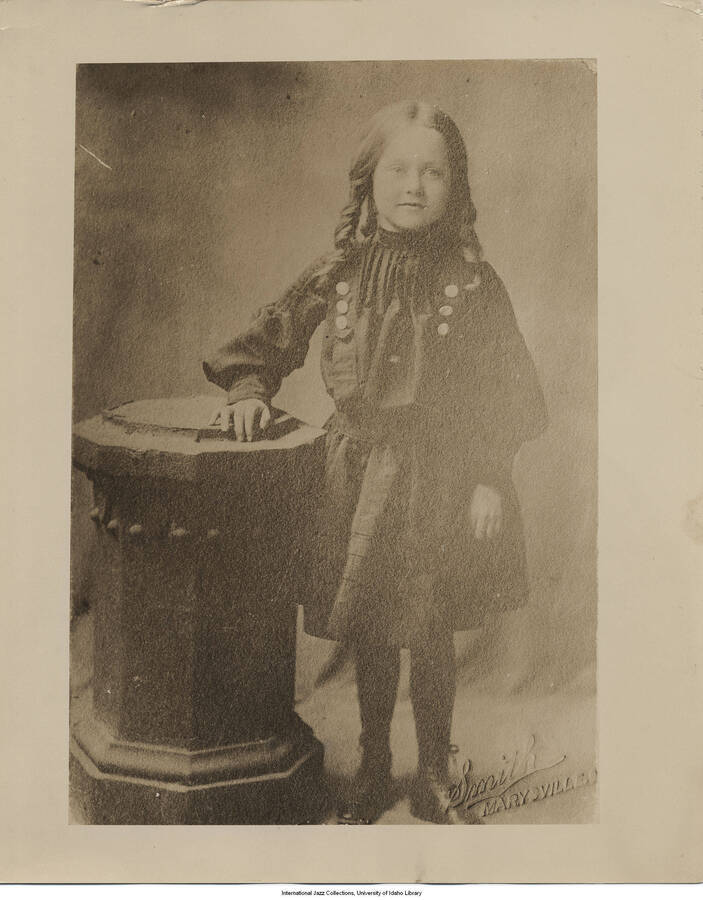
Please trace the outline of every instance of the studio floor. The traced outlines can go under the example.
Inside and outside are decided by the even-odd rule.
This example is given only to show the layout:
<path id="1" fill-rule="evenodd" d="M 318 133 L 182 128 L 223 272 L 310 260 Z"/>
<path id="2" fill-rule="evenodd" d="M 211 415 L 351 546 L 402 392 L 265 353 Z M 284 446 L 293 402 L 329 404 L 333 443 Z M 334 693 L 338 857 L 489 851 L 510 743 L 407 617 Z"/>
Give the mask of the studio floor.
<path id="1" fill-rule="evenodd" d="M 583 670 L 565 684 L 542 679 L 519 685 L 503 665 L 488 676 L 462 660 L 470 659 L 471 637 L 456 644 L 460 663 L 453 727 L 457 781 L 462 784 L 461 774 L 470 765 L 467 787 L 470 795 L 464 799 L 485 824 L 591 824 L 597 822 L 596 708 L 593 670 Z M 325 766 L 331 801 L 327 824 L 337 824 L 332 805 L 336 794 L 344 790 L 359 760 L 358 738 L 359 724 L 353 670 L 349 661 L 342 663 L 333 678 L 318 686 L 315 679 L 336 645 L 299 633 L 296 711 L 312 728 L 325 749 Z M 408 655 L 403 651 L 400 689 L 392 729 L 393 770 L 396 802 L 379 820 L 379 824 L 425 824 L 410 814 L 408 794 L 417 760 L 413 715 L 408 692 Z M 91 678 L 92 617 L 89 611 L 75 617 L 71 631 L 71 708 L 77 708 L 85 699 Z M 74 797 L 71 803 L 71 823 L 84 824 Z"/>

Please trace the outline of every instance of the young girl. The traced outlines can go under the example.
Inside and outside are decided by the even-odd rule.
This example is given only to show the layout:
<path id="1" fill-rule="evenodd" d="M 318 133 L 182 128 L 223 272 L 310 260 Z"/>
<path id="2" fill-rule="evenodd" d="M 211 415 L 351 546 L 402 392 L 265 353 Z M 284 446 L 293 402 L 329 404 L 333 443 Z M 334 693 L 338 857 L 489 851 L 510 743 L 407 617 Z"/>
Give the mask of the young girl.
<path id="1" fill-rule="evenodd" d="M 410 689 L 418 746 L 418 771 L 410 802 L 414 816 L 441 824 L 473 821 L 452 808 L 448 760 L 455 689 L 454 631 L 477 627 L 486 615 L 524 605 L 527 593 L 522 526 L 510 472 L 517 447 L 545 429 L 546 413 L 534 366 L 517 326 L 508 295 L 492 267 L 482 259 L 468 179 L 466 150 L 455 122 L 436 106 L 406 101 L 382 110 L 369 123 L 350 170 L 350 195 L 335 232 L 335 251 L 310 266 L 276 303 L 263 307 L 249 328 L 203 364 L 207 378 L 228 391 L 227 403 L 211 420 L 235 431 L 238 440 L 254 440 L 270 423 L 269 404 L 286 374 L 303 365 L 313 331 L 325 320 L 321 372 L 337 409 L 327 425 L 326 472 L 314 571 L 315 595 L 304 599 L 304 620 L 307 633 L 350 643 L 354 654 L 361 725 L 362 760 L 350 796 L 338 811 L 343 822 L 372 823 L 389 805 L 391 793 L 390 727 L 398 688 L 400 648 L 410 648 Z"/>

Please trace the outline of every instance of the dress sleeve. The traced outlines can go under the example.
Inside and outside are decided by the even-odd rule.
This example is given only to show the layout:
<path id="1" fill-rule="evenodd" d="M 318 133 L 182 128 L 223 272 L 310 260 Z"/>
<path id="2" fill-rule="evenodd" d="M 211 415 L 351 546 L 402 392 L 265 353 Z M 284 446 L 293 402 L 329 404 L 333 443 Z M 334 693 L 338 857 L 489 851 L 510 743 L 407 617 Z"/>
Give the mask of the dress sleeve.
<path id="1" fill-rule="evenodd" d="M 236 336 L 202 363 L 206 378 L 228 392 L 228 402 L 232 403 L 242 399 L 257 398 L 269 402 L 279 389 L 283 378 L 304 363 L 312 334 L 326 315 L 327 301 L 315 288 L 315 274 L 328 258 L 324 257 L 310 265 L 276 302 L 260 308 L 248 328 Z"/>
<path id="2" fill-rule="evenodd" d="M 546 405 L 533 360 L 518 326 L 511 302 L 506 289 L 501 280 L 490 265 L 483 264 L 486 294 L 486 329 L 478 387 L 474 399 L 478 427 L 475 469 L 480 482 L 499 486 L 504 485 L 511 477 L 514 457 L 521 445 L 542 433 L 547 425 L 548 419 Z"/>

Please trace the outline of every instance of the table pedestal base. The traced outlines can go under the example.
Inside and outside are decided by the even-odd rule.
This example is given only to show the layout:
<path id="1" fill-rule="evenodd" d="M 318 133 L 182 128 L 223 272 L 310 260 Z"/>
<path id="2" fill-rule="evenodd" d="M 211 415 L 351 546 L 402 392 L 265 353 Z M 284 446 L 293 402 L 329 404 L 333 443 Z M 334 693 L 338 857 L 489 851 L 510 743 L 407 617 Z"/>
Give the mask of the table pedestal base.
<path id="1" fill-rule="evenodd" d="M 191 752 L 180 749 L 132 743 L 113 739 L 98 721 L 83 720 L 75 725 L 71 746 L 70 775 L 72 793 L 86 822 L 97 824 L 313 824 L 320 821 L 324 813 L 323 748 L 310 729 L 298 719 L 292 734 L 284 738 Z"/>

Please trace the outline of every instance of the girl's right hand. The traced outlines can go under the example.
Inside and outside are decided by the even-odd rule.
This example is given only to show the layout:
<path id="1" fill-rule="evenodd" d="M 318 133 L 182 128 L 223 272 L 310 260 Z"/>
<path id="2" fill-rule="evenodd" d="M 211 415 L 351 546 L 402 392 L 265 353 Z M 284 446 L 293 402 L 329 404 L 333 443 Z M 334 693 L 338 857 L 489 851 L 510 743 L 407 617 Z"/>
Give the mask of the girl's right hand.
<path id="1" fill-rule="evenodd" d="M 209 422 L 211 426 L 219 423 L 222 431 L 227 432 L 233 427 L 237 441 L 252 441 L 260 437 L 271 422 L 271 412 L 269 406 L 262 400 L 251 398 L 224 405 L 217 410 Z"/>

